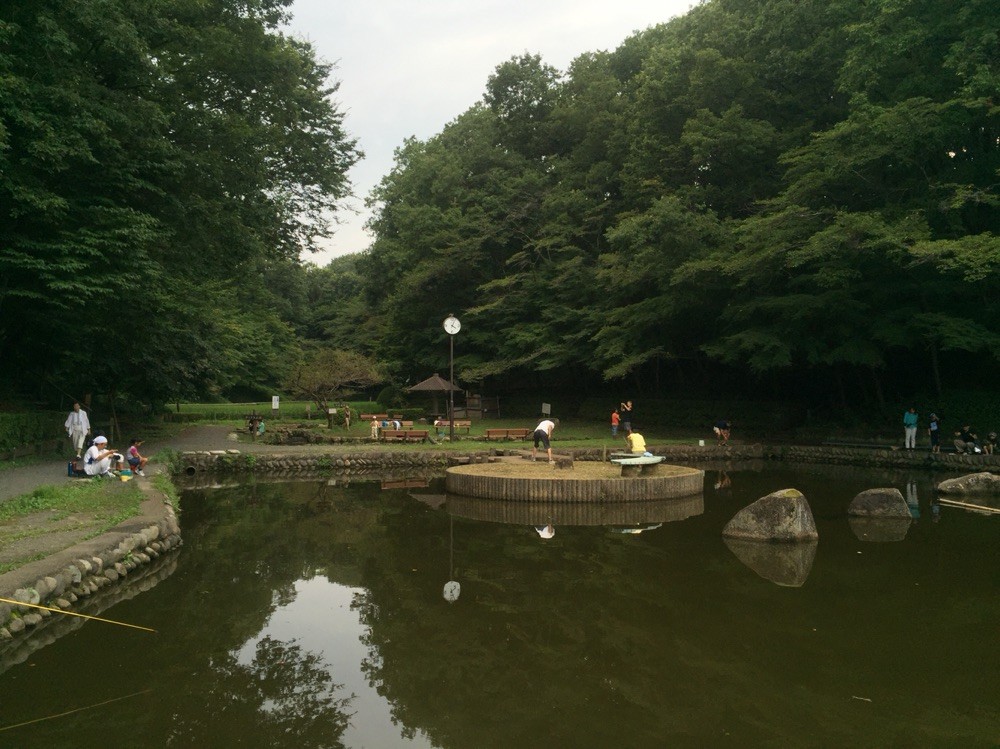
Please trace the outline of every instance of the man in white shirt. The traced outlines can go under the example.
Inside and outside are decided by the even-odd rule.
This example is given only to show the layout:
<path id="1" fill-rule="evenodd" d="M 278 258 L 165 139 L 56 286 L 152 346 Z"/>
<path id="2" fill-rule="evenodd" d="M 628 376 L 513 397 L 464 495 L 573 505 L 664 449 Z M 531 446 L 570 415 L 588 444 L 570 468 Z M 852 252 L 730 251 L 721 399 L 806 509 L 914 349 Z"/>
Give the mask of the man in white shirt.
<path id="1" fill-rule="evenodd" d="M 76 458 L 80 458 L 86 437 L 91 430 L 88 416 L 78 402 L 73 404 L 73 409 L 69 414 L 64 426 L 71 441 L 76 451 Z"/>
<path id="2" fill-rule="evenodd" d="M 113 461 L 121 460 L 122 456 L 113 450 L 107 447 L 107 439 L 102 436 L 96 436 L 93 444 L 87 451 L 84 457 L 84 472 L 90 476 L 101 476 L 108 475 L 111 471 Z"/>
<path id="3" fill-rule="evenodd" d="M 549 463 L 553 463 L 550 439 L 556 424 L 551 420 L 546 419 L 540 422 L 534 431 L 533 438 L 532 461 L 535 460 L 538 446 L 541 443 L 547 451 Z"/>

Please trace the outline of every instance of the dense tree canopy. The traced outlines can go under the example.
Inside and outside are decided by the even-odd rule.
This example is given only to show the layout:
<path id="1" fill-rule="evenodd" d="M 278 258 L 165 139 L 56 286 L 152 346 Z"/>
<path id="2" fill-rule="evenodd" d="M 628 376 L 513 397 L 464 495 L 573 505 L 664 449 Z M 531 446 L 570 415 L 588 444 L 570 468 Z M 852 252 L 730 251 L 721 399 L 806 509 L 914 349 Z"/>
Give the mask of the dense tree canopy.
<path id="1" fill-rule="evenodd" d="M 529 54 L 501 63 L 486 84 L 484 99 L 432 139 L 406 143 L 373 197 L 376 242 L 359 260 L 362 295 L 396 367 L 442 352 L 438 322 L 449 312 L 461 313 L 463 327 L 458 363 L 463 380 L 489 388 L 548 371 L 567 384 L 628 378 L 651 389 L 727 373 L 744 390 L 769 385 L 792 397 L 829 393 L 843 399 L 881 401 L 887 382 L 896 394 L 940 390 L 944 380 L 1000 357 L 998 314 L 1000 131 L 997 16 L 982 0 L 962 0 L 946 13 L 934 2 L 868 3 L 857 0 L 709 0 L 682 17 L 633 36 L 612 53 L 583 53 L 563 75 Z"/>
<path id="2" fill-rule="evenodd" d="M 360 157 L 333 101 L 329 66 L 317 62 L 309 46 L 278 31 L 291 0 L 180 2 L 161 0 L 12 0 L 0 7 L 0 354 L 6 374 L 36 397 L 51 397 L 52 391 L 122 395 L 147 402 L 208 393 L 239 384 L 273 382 L 282 377 L 287 350 L 297 345 L 289 320 L 278 313 L 265 282 L 328 231 L 331 214 L 348 191 L 345 172 Z"/>
<path id="3" fill-rule="evenodd" d="M 446 367 L 449 347 L 440 322 L 451 312 L 464 322 L 454 350 L 460 382 L 489 391 L 544 384 L 576 389 L 616 383 L 636 393 L 711 387 L 833 403 L 875 403 L 941 389 L 1000 358 L 1000 44 L 995 7 L 987 0 L 959 0 L 948 8 L 922 0 L 708 0 L 681 17 L 633 35 L 611 52 L 582 52 L 564 72 L 527 53 L 500 63 L 485 83 L 483 97 L 432 138 L 401 143 L 392 169 L 371 194 L 373 247 L 320 268 L 298 263 L 297 254 L 327 230 L 326 222 L 347 188 L 343 174 L 359 155 L 330 99 L 329 72 L 306 45 L 278 32 L 288 0 L 14 2 L 0 10 L 0 243 L 0 354 L 24 378 L 78 388 L 95 381 L 152 399 L 284 382 L 303 345 L 350 351 L 376 360 L 396 383 Z"/>

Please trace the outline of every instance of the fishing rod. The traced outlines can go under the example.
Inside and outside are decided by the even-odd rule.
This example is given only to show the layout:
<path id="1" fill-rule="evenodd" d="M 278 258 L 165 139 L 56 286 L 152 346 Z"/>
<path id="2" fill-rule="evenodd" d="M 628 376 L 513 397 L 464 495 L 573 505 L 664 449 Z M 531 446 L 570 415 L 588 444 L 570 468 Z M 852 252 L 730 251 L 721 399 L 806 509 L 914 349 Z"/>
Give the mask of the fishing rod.
<path id="1" fill-rule="evenodd" d="M 83 618 L 89 620 L 93 620 L 146 631 L 156 633 L 156 630 L 146 627 L 108 619 L 45 606 L 37 604 L 33 604 L 0 597 L 0 602 L 11 604 L 17 606 L 24 606 L 48 611 L 61 614 Z"/>

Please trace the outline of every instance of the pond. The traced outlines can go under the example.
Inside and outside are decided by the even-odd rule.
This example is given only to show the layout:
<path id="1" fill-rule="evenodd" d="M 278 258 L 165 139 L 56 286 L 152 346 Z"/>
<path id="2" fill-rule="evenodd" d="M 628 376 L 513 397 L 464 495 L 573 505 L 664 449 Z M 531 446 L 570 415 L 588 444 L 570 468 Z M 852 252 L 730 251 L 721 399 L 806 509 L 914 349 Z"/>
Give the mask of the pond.
<path id="1" fill-rule="evenodd" d="M 630 515 L 579 513 L 568 508 L 512 509 L 506 514 L 444 495 L 443 482 L 264 483 L 186 493 L 182 496 L 184 545 L 169 572 L 155 586 L 104 611 L 102 617 L 154 628 L 156 634 L 90 621 L 0 673 L 0 730 L 0 747 L 379 747 L 946 746 L 996 746 L 1000 735 L 998 704 L 1000 577 L 996 551 L 1000 519 L 933 504 L 933 476 L 846 468 L 769 465 L 706 471 L 704 495 L 669 506 L 650 503 Z M 814 553 L 763 561 L 730 549 L 719 532 L 736 511 L 764 494 L 787 486 L 800 489 L 810 501 L 821 539 Z M 909 498 L 914 521 L 890 542 L 848 521 L 844 510 L 858 490 L 895 485 Z M 449 604 L 442 594 L 449 580 L 461 585 L 457 600 Z"/>

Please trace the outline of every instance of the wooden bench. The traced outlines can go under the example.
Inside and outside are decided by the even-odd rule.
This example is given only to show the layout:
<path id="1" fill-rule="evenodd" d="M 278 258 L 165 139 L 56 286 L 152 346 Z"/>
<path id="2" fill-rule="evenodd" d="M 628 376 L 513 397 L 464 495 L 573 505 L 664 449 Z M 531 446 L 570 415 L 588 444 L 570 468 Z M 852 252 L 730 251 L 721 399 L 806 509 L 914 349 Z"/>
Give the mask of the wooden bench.
<path id="1" fill-rule="evenodd" d="M 611 463 L 621 466 L 621 476 L 624 477 L 645 474 L 656 473 L 658 465 L 665 460 L 664 456 L 646 456 L 639 455 L 627 457 L 611 457 Z"/>
<path id="2" fill-rule="evenodd" d="M 494 428 L 485 430 L 485 436 L 486 440 L 501 439 L 507 440 L 518 439 L 525 440 L 532 434 L 532 430 L 525 428 Z"/>
<path id="3" fill-rule="evenodd" d="M 380 414 L 364 413 L 359 416 L 360 420 L 370 422 L 374 418 L 380 422 L 388 418 L 388 414 Z"/>
<path id="4" fill-rule="evenodd" d="M 471 420 L 456 419 L 454 422 L 454 427 L 455 431 L 464 430 L 467 435 L 470 431 L 472 424 Z M 444 420 L 437 420 L 433 423 L 439 432 L 450 431 L 451 422 Z"/>
<path id="5" fill-rule="evenodd" d="M 404 429 L 397 430 L 395 429 L 383 429 L 380 433 L 380 438 L 385 441 L 402 441 L 406 442 L 413 441 L 425 441 L 429 434 L 428 430 Z"/>

